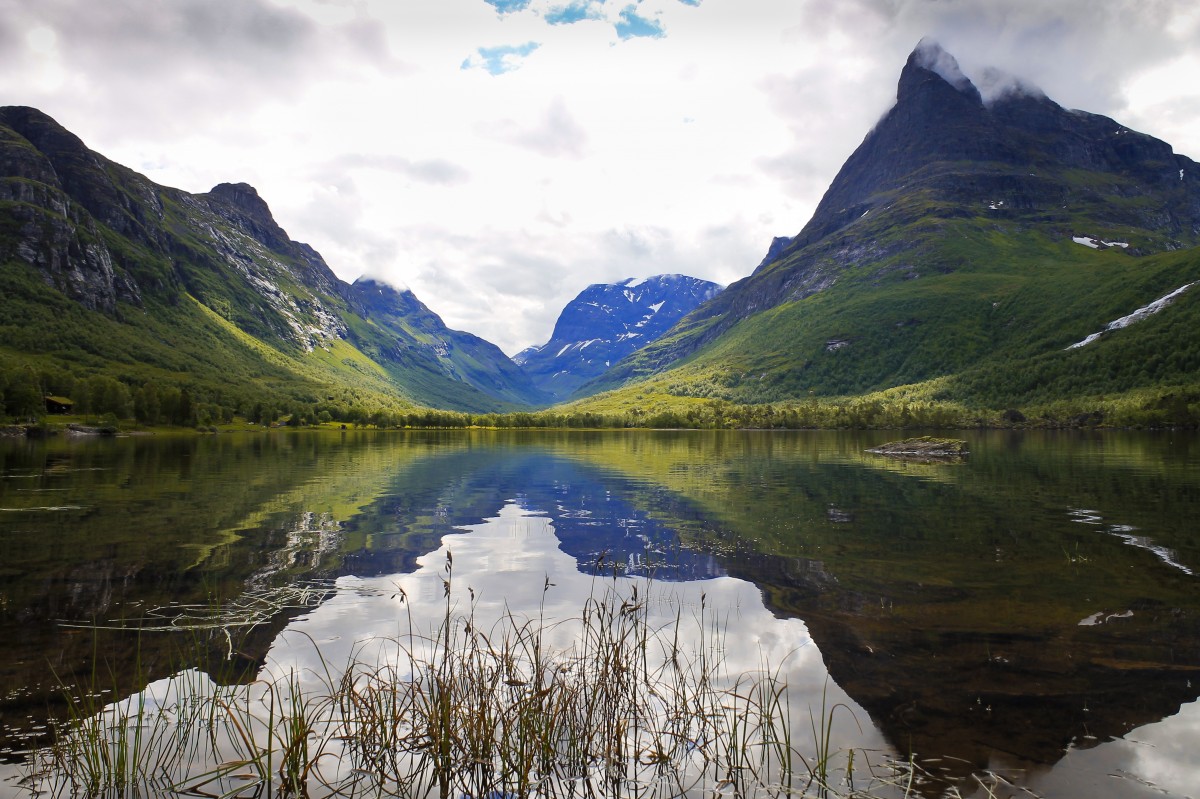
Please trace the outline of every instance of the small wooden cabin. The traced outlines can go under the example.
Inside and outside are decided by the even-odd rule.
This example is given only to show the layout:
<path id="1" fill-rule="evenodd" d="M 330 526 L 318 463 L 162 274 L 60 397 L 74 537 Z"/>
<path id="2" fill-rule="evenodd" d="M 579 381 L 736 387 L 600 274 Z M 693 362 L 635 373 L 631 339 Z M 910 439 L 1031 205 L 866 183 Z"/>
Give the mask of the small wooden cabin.
<path id="1" fill-rule="evenodd" d="M 44 397 L 47 414 L 68 414 L 73 412 L 74 401 L 68 398 L 59 396 L 48 395 Z"/>

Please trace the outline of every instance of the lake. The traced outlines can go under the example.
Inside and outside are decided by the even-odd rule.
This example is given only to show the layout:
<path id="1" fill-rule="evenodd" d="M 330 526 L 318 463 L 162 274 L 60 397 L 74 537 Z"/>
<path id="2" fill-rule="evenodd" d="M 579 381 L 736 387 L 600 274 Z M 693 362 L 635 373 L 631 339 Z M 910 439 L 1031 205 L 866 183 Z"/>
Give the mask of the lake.
<path id="1" fill-rule="evenodd" d="M 104 685 L 103 700 L 119 700 L 184 676 L 213 690 L 247 690 L 256 677 L 292 675 L 298 683 L 322 683 L 322 672 L 359 659 L 412 628 L 431 629 L 448 613 L 494 630 L 499 618 L 547 620 L 546 645 L 569 651 L 580 612 L 597 595 L 632 596 L 651 629 L 709 638 L 682 651 L 720 655 L 727 674 L 766 673 L 785 681 L 796 750 L 810 766 L 818 749 L 829 753 L 831 789 L 903 796 L 886 784 L 910 756 L 919 768 L 918 795 L 1089 797 L 1196 796 L 1200 772 L 1200 437 L 1193 433 L 965 431 L 971 454 L 961 462 L 911 463 L 864 452 L 896 436 L 887 432 L 632 431 L 272 432 L 189 437 L 0 439 L 0 796 L 30 795 L 31 750 L 53 742 L 52 728 L 81 707 L 64 699 Z M 670 795 L 669 784 L 635 776 L 626 783 L 630 795 Z M 695 788 L 697 796 L 728 791 L 718 779 Z"/>

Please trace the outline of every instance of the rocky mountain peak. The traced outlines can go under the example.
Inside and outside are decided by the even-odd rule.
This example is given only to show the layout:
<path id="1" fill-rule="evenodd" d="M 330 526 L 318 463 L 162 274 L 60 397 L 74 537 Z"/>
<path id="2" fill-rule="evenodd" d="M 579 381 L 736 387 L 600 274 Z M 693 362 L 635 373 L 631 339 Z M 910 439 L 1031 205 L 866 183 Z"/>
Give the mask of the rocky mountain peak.
<path id="1" fill-rule="evenodd" d="M 422 304 L 408 288 L 395 286 L 389 283 L 365 276 L 361 276 L 352 283 L 350 294 L 364 317 L 413 314 L 418 313 L 423 316 L 437 316 Z M 441 325 L 441 320 L 437 317 L 437 324 Z"/>
<path id="2" fill-rule="evenodd" d="M 267 204 L 259 195 L 255 187 L 243 182 L 237 183 L 222 183 L 215 186 L 209 191 L 209 196 L 221 199 L 250 216 L 264 222 L 268 221 L 274 223 L 273 216 Z"/>
<path id="3" fill-rule="evenodd" d="M 962 71 L 955 57 L 945 50 L 935 41 L 928 37 L 923 37 L 910 55 L 900 77 L 897 93 L 898 103 L 902 103 L 923 92 L 940 90 L 938 80 L 977 104 L 982 104 L 982 97 L 978 89 Z"/>
<path id="4" fill-rule="evenodd" d="M 80 138 L 64 128 L 51 117 L 38 109 L 22 106 L 0 106 L 0 123 L 10 128 L 18 133 L 40 151 L 48 155 L 67 156 L 81 160 L 90 153 Z"/>
<path id="5" fill-rule="evenodd" d="M 249 230 L 255 238 L 272 249 L 289 249 L 292 243 L 286 233 L 276 222 L 267 203 L 261 198 L 254 187 L 245 183 L 222 183 L 213 187 L 206 196 L 211 202 L 213 209 L 225 217 Z"/>

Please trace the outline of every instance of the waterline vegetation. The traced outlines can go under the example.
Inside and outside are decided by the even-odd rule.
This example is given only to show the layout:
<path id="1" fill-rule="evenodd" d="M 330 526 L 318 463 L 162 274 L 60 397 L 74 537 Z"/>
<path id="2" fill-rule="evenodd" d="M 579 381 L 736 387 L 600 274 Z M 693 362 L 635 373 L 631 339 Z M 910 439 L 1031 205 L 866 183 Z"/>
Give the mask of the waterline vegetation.
<path id="1" fill-rule="evenodd" d="M 649 612 L 654 584 L 600 579 L 576 619 L 549 619 L 541 608 L 530 618 L 508 610 L 489 623 L 478 617 L 473 590 L 464 612 L 452 590 L 454 557 L 448 554 L 443 574 L 444 604 L 437 627 L 417 630 L 403 588 L 395 596 L 407 609 L 407 628 L 390 638 L 358 642 L 350 661 L 337 669 L 317 653 L 317 667 L 274 672 L 268 667 L 248 686 L 219 686 L 198 669 L 183 670 L 117 702 L 106 702 L 95 673 L 89 690 L 72 692 L 70 716 L 58 725 L 54 742 L 31 753 L 23 786 L 31 793 L 59 796 L 316 796 L 559 797 L 626 796 L 901 796 L 911 790 L 915 767 L 878 752 L 841 752 L 830 743 L 834 715 L 852 712 L 844 705 L 806 709 L 814 740 L 801 744 L 781 668 L 764 663 L 753 673 L 730 674 L 724 663 L 725 623 L 701 598 L 700 608 L 657 627 Z M 226 634 L 205 621 L 196 636 Z M 573 643 L 553 647 L 548 639 L 566 633 Z"/>

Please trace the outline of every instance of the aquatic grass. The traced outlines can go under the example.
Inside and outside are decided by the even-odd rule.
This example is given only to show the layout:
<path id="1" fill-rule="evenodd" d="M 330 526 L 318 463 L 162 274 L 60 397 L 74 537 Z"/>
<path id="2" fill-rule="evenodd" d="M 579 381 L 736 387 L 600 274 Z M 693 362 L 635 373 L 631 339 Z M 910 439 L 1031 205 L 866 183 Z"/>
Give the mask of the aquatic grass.
<path id="1" fill-rule="evenodd" d="M 211 694 L 212 683 L 204 673 L 190 669 L 114 702 L 118 682 L 115 675 L 108 675 L 115 689 L 99 688 L 96 681 L 82 691 L 64 689 L 68 711 L 65 719 L 57 723 L 54 743 L 33 753 L 28 781 L 36 782 L 52 795 L 125 795 L 150 790 L 161 792 L 170 789 L 173 774 L 195 762 L 201 762 L 211 754 L 204 731 L 212 728 L 214 706 L 205 699 Z"/>
<path id="2" fill-rule="evenodd" d="M 845 705 L 813 711 L 812 724 L 818 752 L 806 759 L 794 742 L 792 710 L 781 666 L 762 662 L 754 673 L 729 674 L 724 659 L 726 622 L 710 609 L 704 595 L 690 618 L 681 607 L 664 623 L 650 613 L 654 583 L 598 579 L 578 616 L 563 620 L 546 619 L 545 596 L 554 586 L 546 579 L 539 607 L 528 617 L 505 608 L 496 620 L 480 619 L 473 590 L 461 610 L 453 586 L 453 557 L 448 555 L 442 575 L 443 593 L 440 617 L 431 629 L 417 629 L 408 597 L 399 589 L 401 631 L 391 637 L 359 642 L 341 668 L 327 663 L 311 638 L 320 665 L 314 670 L 273 673 L 270 665 L 250 685 L 220 687 L 196 670 L 186 671 L 113 705 L 80 704 L 50 747 L 38 752 L 35 785 L 54 796 L 137 795 L 328 797 L 391 796 L 481 797 L 832 796 L 863 796 L 851 786 L 837 791 L 831 785 L 834 717 Z M 876 789 L 895 785 L 868 766 L 869 781 Z M 550 636 L 569 644 L 551 647 Z"/>
<path id="3" fill-rule="evenodd" d="M 833 793 L 830 784 L 830 774 L 833 758 L 839 752 L 833 748 L 833 725 L 838 709 L 848 713 L 858 726 L 858 721 L 851 709 L 843 703 L 837 703 L 827 709 L 828 680 L 822 690 L 820 711 L 815 712 L 810 708 L 809 715 L 815 750 L 812 761 L 804 761 L 810 776 L 810 785 L 815 785 L 822 797 Z M 847 752 L 846 780 L 851 787 L 853 784 L 853 749 Z"/>

